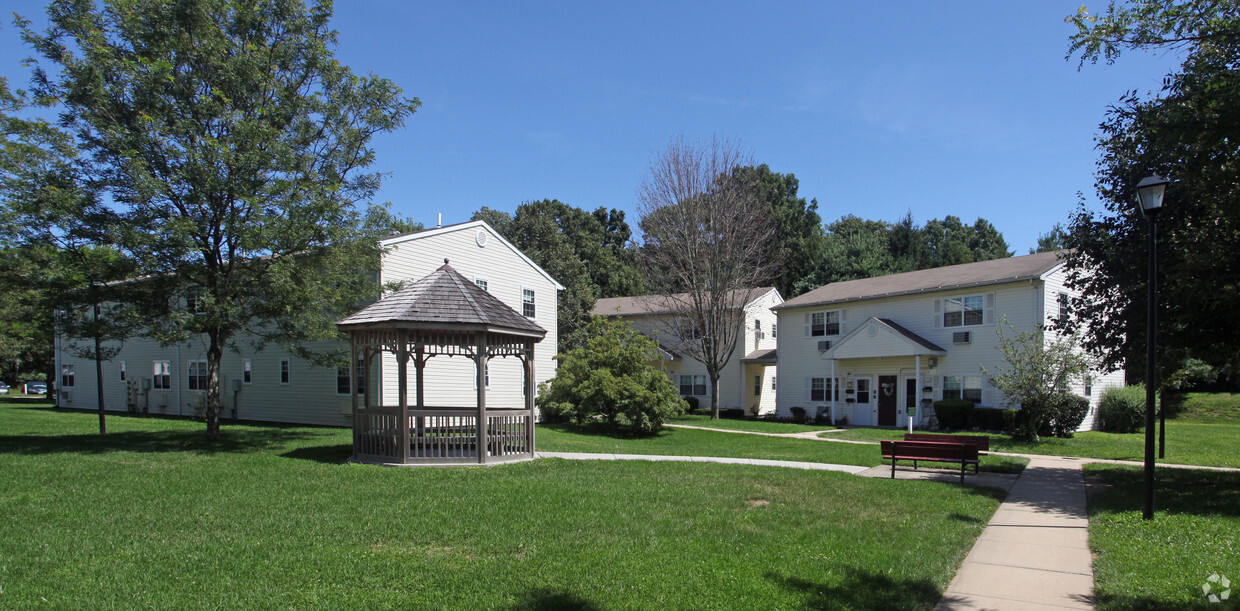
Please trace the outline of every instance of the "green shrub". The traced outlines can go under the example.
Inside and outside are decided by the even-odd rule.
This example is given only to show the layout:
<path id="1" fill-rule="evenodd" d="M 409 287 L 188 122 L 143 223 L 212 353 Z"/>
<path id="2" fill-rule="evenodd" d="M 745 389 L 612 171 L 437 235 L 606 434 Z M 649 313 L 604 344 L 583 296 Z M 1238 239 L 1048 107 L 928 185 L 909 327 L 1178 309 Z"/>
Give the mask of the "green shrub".
<path id="1" fill-rule="evenodd" d="M 699 401 L 696 397 L 690 396 L 686 396 L 682 399 L 687 403 L 686 413 L 692 413 L 696 412 L 699 408 Z"/>
<path id="2" fill-rule="evenodd" d="M 964 399 L 944 399 L 934 403 L 935 412 L 940 428 L 951 429 L 965 429 L 969 428 L 970 417 L 976 405 L 971 401 Z"/>
<path id="3" fill-rule="evenodd" d="M 1144 429 L 1145 397 L 1146 392 L 1144 385 L 1134 385 L 1125 387 L 1110 387 L 1104 390 L 1100 402 L 1098 417 L 1098 427 L 1101 431 L 1117 433 L 1131 433 L 1139 432 Z"/>
<path id="4" fill-rule="evenodd" d="M 801 407 L 791 407 L 790 409 L 792 422 L 798 424 L 804 424 L 806 421 L 806 410 Z"/>
<path id="5" fill-rule="evenodd" d="M 585 330 L 587 338 L 583 346 L 556 357 L 560 363 L 555 376 L 536 400 L 541 412 L 553 418 L 570 419 L 579 424 L 602 420 L 617 428 L 639 433 L 649 433 L 659 430 L 666 418 L 682 413 L 687 406 L 666 374 L 645 363 L 650 355 L 657 353 L 658 347 L 650 338 L 633 330 L 626 322 L 609 320 L 595 316 Z"/>
<path id="6" fill-rule="evenodd" d="M 1015 427 L 1018 410 L 1012 409 L 988 408 L 975 408 L 972 412 L 972 423 L 979 429 L 1004 432 L 1011 432 Z"/>
<path id="7" fill-rule="evenodd" d="M 746 413 L 744 409 L 738 408 L 725 408 L 720 410 L 720 418 L 735 419 L 746 419 Z"/>
<path id="8" fill-rule="evenodd" d="M 814 419 L 814 423 L 818 425 L 826 425 L 831 424 L 830 412 L 830 408 L 825 408 L 816 415 Z"/>
<path id="9" fill-rule="evenodd" d="M 1072 438 L 1088 413 L 1090 406 L 1090 399 L 1068 393 L 1061 393 L 1053 397 L 1049 407 L 1048 416 L 1045 422 L 1046 433 L 1039 432 L 1040 435 L 1048 435 L 1059 438 Z"/>

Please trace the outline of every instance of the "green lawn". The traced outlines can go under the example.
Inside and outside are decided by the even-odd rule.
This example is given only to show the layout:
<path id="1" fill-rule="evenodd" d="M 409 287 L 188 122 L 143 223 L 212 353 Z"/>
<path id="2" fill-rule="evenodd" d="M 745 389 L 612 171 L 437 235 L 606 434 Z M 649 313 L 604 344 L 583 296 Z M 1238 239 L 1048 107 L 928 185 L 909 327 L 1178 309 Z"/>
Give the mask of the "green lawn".
<path id="1" fill-rule="evenodd" d="M 831 430 L 837 428 L 831 425 L 796 424 L 771 420 L 729 419 L 723 418 L 712 421 L 708 414 L 686 414 L 669 420 L 669 424 L 677 424 L 729 430 L 781 434 Z"/>
<path id="2" fill-rule="evenodd" d="M 930 608 L 998 504 L 996 490 L 773 468 L 715 464 L 543 460 L 493 467 L 399 469 L 348 464 L 350 432 L 342 429 L 225 424 L 223 444 L 206 446 L 201 422 L 109 415 L 108 436 L 99 438 L 95 414 L 0 404 L 0 607 L 321 608 Z M 829 455 L 836 444 L 801 441 Z M 571 438 L 569 433 L 548 432 L 540 440 Z M 765 437 L 715 434 L 759 443 Z"/>
<path id="3" fill-rule="evenodd" d="M 749 435 L 693 429 L 669 428 L 652 436 L 632 436 L 612 433 L 602 427 L 579 427 L 571 425 L 539 425 L 537 432 L 537 448 L 543 451 L 599 453 L 685 455 L 692 456 L 713 456 L 817 462 L 850 465 L 875 466 L 883 463 L 877 447 L 857 444 L 844 444 L 815 440 Z M 1028 462 L 1025 458 L 989 456 L 983 459 L 980 469 L 997 472 L 1020 472 Z"/>
<path id="4" fill-rule="evenodd" d="M 1240 473 L 1200 471 L 1177 469 L 1159 469 L 1156 474 L 1155 517 L 1152 521 L 1141 520 L 1143 471 L 1139 468 L 1094 464 L 1085 467 L 1088 477 L 1109 486 L 1110 490 L 1090 502 L 1090 545 L 1094 554 L 1095 586 L 1099 610 L 1196 608 L 1205 609 L 1234 608 L 1240 587 Z M 1229 577 L 1232 582 L 1231 605 L 1210 604 L 1201 589 L 1214 572 Z M 1223 588 L 1214 585 L 1216 594 Z"/>
<path id="5" fill-rule="evenodd" d="M 1235 449 L 1240 446 L 1240 395 L 1228 394 L 1189 393 L 1180 400 L 1180 410 L 1177 417 L 1168 419 L 1166 425 L 1166 463 L 1240 468 L 1240 454 Z M 1122 434 L 1087 431 L 1077 433 L 1073 439 L 1043 438 L 1036 444 L 1015 441 L 1006 435 L 990 434 L 992 451 L 1142 461 L 1144 456 L 1144 433 Z M 876 441 L 882 439 L 900 438 L 904 431 L 858 428 L 829 435 L 834 439 Z"/>

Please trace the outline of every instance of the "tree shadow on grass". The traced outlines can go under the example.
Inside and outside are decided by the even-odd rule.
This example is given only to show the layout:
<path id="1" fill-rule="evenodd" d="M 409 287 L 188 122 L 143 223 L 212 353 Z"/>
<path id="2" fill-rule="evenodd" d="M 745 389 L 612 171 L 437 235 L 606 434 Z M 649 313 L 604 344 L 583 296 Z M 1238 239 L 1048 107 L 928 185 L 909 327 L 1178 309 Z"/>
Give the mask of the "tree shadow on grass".
<path id="1" fill-rule="evenodd" d="M 898 579 L 891 576 L 850 567 L 843 567 L 843 576 L 834 583 L 818 583 L 800 578 L 770 573 L 766 575 L 769 580 L 803 597 L 805 609 L 870 609 L 877 610 L 900 609 L 926 609 L 934 606 L 943 595 L 929 579 L 912 580 Z"/>
<path id="2" fill-rule="evenodd" d="M 556 591 L 544 588 L 540 588 L 529 591 L 515 604 L 508 608 L 514 610 L 529 610 L 550 611 L 569 610 L 592 611 L 600 610 L 602 607 L 595 603 L 570 592 Z"/>
<path id="3" fill-rule="evenodd" d="M 330 434 L 304 430 L 289 430 L 265 427 L 257 428 L 247 427 L 243 429 L 225 429 L 221 431 L 221 440 L 217 443 L 207 443 L 203 430 L 171 431 L 132 431 L 109 433 L 102 436 L 95 434 L 51 435 L 0 435 L 0 454 L 42 455 L 47 454 L 101 454 L 113 452 L 162 453 L 173 452 L 188 452 L 200 454 L 241 453 L 278 448 L 288 444 Z"/>
<path id="4" fill-rule="evenodd" d="M 1155 497 L 1155 510 L 1201 516 L 1240 517 L 1240 473 L 1193 469 L 1159 468 L 1156 472 Z M 1141 512 L 1143 497 L 1143 470 L 1139 467 L 1095 465 L 1090 467 L 1090 476 L 1100 478 L 1108 488 L 1091 501 L 1090 513 Z"/>
<path id="5" fill-rule="evenodd" d="M 300 447 L 279 455 L 286 458 L 314 461 L 325 464 L 345 464 L 353 453 L 353 447 L 349 444 L 332 444 L 334 445 L 312 446 Z"/>
<path id="6" fill-rule="evenodd" d="M 644 434 L 616 428 L 601 422 L 582 425 L 568 423 L 546 424 L 539 424 L 538 427 L 554 430 L 565 434 L 598 437 L 606 437 L 616 439 L 648 439 L 664 437 L 675 433 L 671 430 L 665 429 L 654 433 Z"/>

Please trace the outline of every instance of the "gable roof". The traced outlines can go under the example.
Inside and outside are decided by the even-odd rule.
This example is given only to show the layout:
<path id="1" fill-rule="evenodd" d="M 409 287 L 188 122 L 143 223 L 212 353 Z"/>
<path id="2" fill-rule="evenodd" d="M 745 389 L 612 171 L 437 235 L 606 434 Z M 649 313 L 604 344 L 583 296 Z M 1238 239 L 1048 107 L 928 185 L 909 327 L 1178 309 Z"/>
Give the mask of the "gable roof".
<path id="1" fill-rule="evenodd" d="M 407 242 L 452 232 L 476 228 L 485 228 L 493 236 L 519 256 L 523 260 L 553 284 L 557 290 L 565 290 L 564 286 L 486 222 L 478 220 L 442 226 L 413 232 L 397 234 L 380 239 L 380 245 L 384 247 L 392 246 Z"/>
<path id="2" fill-rule="evenodd" d="M 457 272 L 445 260 L 445 264 L 429 275 L 337 322 L 337 326 L 387 326 L 417 328 L 481 328 L 520 335 L 542 337 L 546 334 L 545 330 Z"/>
<path id="3" fill-rule="evenodd" d="M 592 315 L 613 316 L 649 316 L 673 314 L 675 312 L 667 306 L 668 296 L 660 295 L 645 295 L 641 296 L 605 298 L 598 299 L 591 313 Z M 737 307 L 747 307 L 768 294 L 772 291 L 776 291 L 775 287 L 761 287 L 748 290 L 750 299 L 742 304 L 738 303 L 745 297 L 746 289 L 740 289 L 729 292 L 728 302 L 738 304 Z M 688 293 L 678 293 L 670 296 L 672 301 L 682 301 L 688 299 Z"/>
<path id="4" fill-rule="evenodd" d="M 870 278 L 830 283 L 771 308 L 777 310 L 809 306 L 824 305 L 871 299 L 950 290 L 1036 279 L 1061 266 L 1065 251 L 1053 251 L 1042 253 L 934 268 Z"/>
<path id="5" fill-rule="evenodd" d="M 821 358 L 878 358 L 891 356 L 946 355 L 946 350 L 887 318 L 871 317 L 833 345 Z M 895 345 L 887 338 L 893 338 L 897 341 Z"/>

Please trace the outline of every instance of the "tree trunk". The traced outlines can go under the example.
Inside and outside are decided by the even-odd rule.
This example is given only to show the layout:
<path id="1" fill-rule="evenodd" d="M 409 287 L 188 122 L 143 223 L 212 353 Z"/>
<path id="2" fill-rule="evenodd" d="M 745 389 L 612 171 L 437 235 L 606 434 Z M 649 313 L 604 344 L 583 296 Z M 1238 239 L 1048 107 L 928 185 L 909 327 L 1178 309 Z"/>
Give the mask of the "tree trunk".
<path id="1" fill-rule="evenodd" d="M 225 333 L 217 329 L 208 333 L 209 343 L 207 354 L 207 366 L 208 370 L 206 411 L 207 429 L 207 440 L 212 443 L 220 441 L 220 422 L 219 418 L 222 392 L 221 365 L 223 349 L 226 339 Z"/>
<path id="2" fill-rule="evenodd" d="M 719 407 L 719 371 L 707 371 L 711 382 L 711 420 L 717 420 L 720 418 Z"/>
<path id="3" fill-rule="evenodd" d="M 102 368 L 101 349 L 101 342 L 99 328 L 100 311 L 101 307 L 99 303 L 95 302 L 93 310 L 93 314 L 95 327 L 94 340 L 94 359 L 96 367 L 96 385 L 98 406 L 99 428 L 99 435 L 106 435 L 104 394 Z"/>

